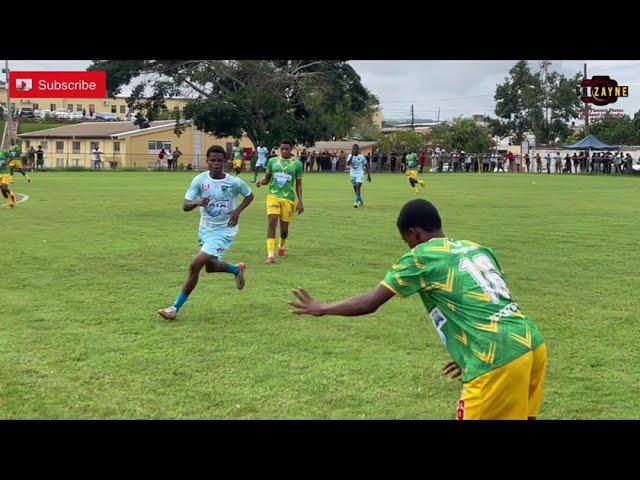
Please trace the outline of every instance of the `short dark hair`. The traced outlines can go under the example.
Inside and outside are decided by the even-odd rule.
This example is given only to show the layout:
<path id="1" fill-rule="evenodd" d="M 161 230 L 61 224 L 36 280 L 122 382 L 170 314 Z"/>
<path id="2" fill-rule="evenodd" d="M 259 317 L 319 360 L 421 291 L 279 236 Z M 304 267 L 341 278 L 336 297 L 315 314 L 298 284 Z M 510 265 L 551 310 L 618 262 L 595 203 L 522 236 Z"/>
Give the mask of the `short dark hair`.
<path id="1" fill-rule="evenodd" d="M 291 146 L 292 147 L 294 146 L 294 142 L 289 139 L 284 139 L 280 142 L 281 146 L 283 144 L 287 144 Z"/>
<path id="2" fill-rule="evenodd" d="M 212 153 L 221 153 L 225 159 L 226 157 L 226 152 L 224 148 L 218 145 L 214 145 L 210 147 L 209 147 L 207 151 L 206 152 L 206 159 L 208 159 L 209 155 Z"/>
<path id="3" fill-rule="evenodd" d="M 441 229 L 441 218 L 435 206 L 431 203 L 423 199 L 416 199 L 406 203 L 401 210 L 397 220 L 397 227 L 401 233 L 408 231 L 412 227 L 418 227 L 427 232 L 434 232 Z"/>

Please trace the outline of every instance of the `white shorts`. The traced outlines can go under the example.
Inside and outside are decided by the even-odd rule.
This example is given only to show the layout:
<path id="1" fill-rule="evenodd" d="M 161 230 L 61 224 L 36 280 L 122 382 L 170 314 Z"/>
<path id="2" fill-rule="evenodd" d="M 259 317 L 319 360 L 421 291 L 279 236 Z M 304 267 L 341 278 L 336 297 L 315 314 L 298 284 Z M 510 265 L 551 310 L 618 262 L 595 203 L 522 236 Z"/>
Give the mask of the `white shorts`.
<path id="1" fill-rule="evenodd" d="M 206 232 L 201 229 L 199 232 L 199 243 L 201 246 L 201 251 L 207 254 L 215 257 L 219 260 L 221 260 L 226 252 L 231 246 L 237 232 L 237 229 L 234 230 L 230 229 L 219 232 Z"/>
<path id="2" fill-rule="evenodd" d="M 364 174 L 362 173 L 358 173 L 360 174 L 351 174 L 350 177 L 351 183 L 354 185 L 363 183 L 363 178 Z"/>
<path id="3" fill-rule="evenodd" d="M 260 167 L 264 168 L 266 163 L 267 162 L 262 162 L 258 161 L 257 163 L 256 161 L 255 168 Z"/>

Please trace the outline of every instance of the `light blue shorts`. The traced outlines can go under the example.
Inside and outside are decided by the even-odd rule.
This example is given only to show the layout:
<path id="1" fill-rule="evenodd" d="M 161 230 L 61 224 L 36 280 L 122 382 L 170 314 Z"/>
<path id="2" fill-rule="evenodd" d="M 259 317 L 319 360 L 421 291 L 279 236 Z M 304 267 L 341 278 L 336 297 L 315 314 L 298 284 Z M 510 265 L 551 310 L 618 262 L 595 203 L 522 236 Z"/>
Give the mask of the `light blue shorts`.
<path id="1" fill-rule="evenodd" d="M 363 183 L 363 179 L 364 173 L 359 173 L 361 174 L 350 175 L 351 183 L 354 185 L 360 183 L 360 184 Z"/>
<path id="2" fill-rule="evenodd" d="M 237 230 L 235 231 L 229 230 L 208 232 L 199 229 L 199 243 L 201 246 L 201 251 L 209 255 L 215 256 L 219 260 L 221 260 L 226 252 L 231 246 L 237 232 Z"/>

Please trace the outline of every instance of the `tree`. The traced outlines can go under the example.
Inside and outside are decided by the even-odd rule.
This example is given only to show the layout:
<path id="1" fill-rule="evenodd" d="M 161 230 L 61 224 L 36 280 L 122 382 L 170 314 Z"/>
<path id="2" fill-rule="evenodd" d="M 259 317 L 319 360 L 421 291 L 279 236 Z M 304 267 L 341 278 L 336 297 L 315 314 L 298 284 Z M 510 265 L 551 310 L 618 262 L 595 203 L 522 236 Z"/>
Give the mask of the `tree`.
<path id="1" fill-rule="evenodd" d="M 594 135 L 604 142 L 616 145 L 637 145 L 640 141 L 640 133 L 634 121 L 627 115 L 616 117 L 609 115 L 605 115 L 602 119 L 595 122 L 590 125 L 590 133 Z"/>
<path id="2" fill-rule="evenodd" d="M 254 144 L 262 142 L 269 146 L 276 145 L 286 136 L 297 142 L 309 145 L 318 140 L 345 136 L 351 131 L 358 115 L 373 114 L 377 101 L 362 84 L 359 75 L 344 61 L 298 60 L 234 60 L 230 61 L 196 60 L 145 60 L 141 61 L 95 60 L 89 70 L 107 70 L 107 89 L 110 96 L 117 95 L 122 87 L 144 74 L 151 74 L 151 80 L 138 80 L 129 99 L 129 107 L 142 111 L 147 121 L 157 119 L 163 110 L 165 98 L 184 94 L 185 90 L 192 92 L 195 98 L 183 110 L 184 117 L 192 120 L 199 129 L 221 137 L 227 136 L 238 137 L 245 133 Z M 152 89 L 151 95 L 145 95 L 145 89 Z M 183 128 L 176 124 L 176 130 Z"/>
<path id="3" fill-rule="evenodd" d="M 400 153 L 406 150 L 409 151 L 418 151 L 425 147 L 426 137 L 421 133 L 409 130 L 403 131 L 401 130 L 386 134 L 380 134 L 380 137 L 378 141 L 378 148 L 383 151 L 389 153 Z"/>
<path id="4" fill-rule="evenodd" d="M 548 143 L 558 137 L 562 140 L 571 133 L 566 122 L 577 117 L 580 100 L 575 91 L 583 75 L 579 72 L 570 78 L 554 71 L 548 72 L 549 62 L 543 62 L 544 78 L 539 71 L 534 74 L 526 61 L 520 61 L 513 66 L 503 84 L 497 86 L 495 95 L 496 105 L 495 113 L 500 118 L 491 124 L 492 131 L 500 137 L 511 136 L 515 143 L 522 143 L 526 132 L 534 132 L 538 143 Z M 549 112 L 549 119 L 545 113 Z"/>
<path id="5" fill-rule="evenodd" d="M 456 119 L 453 123 L 449 125 L 450 131 L 451 145 L 454 150 L 461 150 L 470 153 L 478 153 L 487 152 L 493 149 L 495 145 L 491 137 L 488 129 L 480 126 L 473 119 Z"/>
<path id="6" fill-rule="evenodd" d="M 545 107 L 550 111 L 550 119 L 547 123 L 545 119 L 544 129 L 539 125 L 534 128 L 534 132 L 539 140 L 544 143 L 548 143 L 558 137 L 562 141 L 570 134 L 570 130 L 567 124 L 570 120 L 578 117 L 578 110 L 581 101 L 575 90 L 582 78 L 582 73 L 578 72 L 572 77 L 568 78 L 554 71 L 547 74 L 545 78 L 544 86 L 546 94 L 545 103 Z"/>
<path id="7" fill-rule="evenodd" d="M 506 77 L 504 83 L 497 86 L 494 98 L 496 102 L 495 114 L 503 120 L 499 125 L 508 135 L 513 137 L 516 143 L 521 143 L 524 139 L 525 133 L 533 130 L 534 126 L 542 123 L 543 115 L 543 103 L 544 93 L 540 75 L 533 74 L 526 61 L 519 61 L 509 70 L 509 77 Z"/>

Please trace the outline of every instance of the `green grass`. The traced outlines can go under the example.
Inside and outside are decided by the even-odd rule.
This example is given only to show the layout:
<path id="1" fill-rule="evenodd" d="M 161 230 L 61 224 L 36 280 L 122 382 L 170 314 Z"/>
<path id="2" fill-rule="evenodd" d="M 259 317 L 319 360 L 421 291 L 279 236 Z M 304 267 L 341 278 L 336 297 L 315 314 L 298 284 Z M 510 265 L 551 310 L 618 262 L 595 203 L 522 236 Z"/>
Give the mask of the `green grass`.
<path id="1" fill-rule="evenodd" d="M 165 322 L 154 312 L 172 303 L 184 280 L 189 262 L 197 252 L 197 212 L 183 213 L 180 204 L 193 173 L 35 172 L 32 185 L 17 175 L 14 190 L 31 196 L 14 210 L 1 207 L 4 282 L 0 294 L 0 419 L 185 418 L 242 419 L 453 419 L 460 382 L 441 377 L 440 368 L 448 358 L 418 298 L 394 299 L 369 317 L 297 317 L 288 312 L 289 289 L 300 285 L 322 300 L 334 301 L 372 289 L 405 249 L 394 224 L 402 203 L 415 197 L 400 175 L 376 175 L 363 191 L 366 209 L 352 208 L 352 192 L 345 174 L 315 174 L 304 177 L 305 213 L 292 223 L 287 259 L 265 266 L 265 189 L 254 189 L 257 199 L 241 217 L 241 230 L 225 259 L 247 262 L 247 287 L 239 293 L 230 274 L 204 274 L 176 322 Z M 637 326 L 638 296 L 640 178 L 543 175 L 445 175 L 427 175 L 427 197 L 439 207 L 447 235 L 490 245 L 499 257 L 514 298 L 537 323 L 546 338 L 550 356 L 541 419 L 595 419 L 638 418 L 640 410 L 640 330 Z"/>

